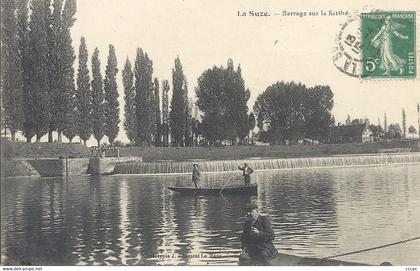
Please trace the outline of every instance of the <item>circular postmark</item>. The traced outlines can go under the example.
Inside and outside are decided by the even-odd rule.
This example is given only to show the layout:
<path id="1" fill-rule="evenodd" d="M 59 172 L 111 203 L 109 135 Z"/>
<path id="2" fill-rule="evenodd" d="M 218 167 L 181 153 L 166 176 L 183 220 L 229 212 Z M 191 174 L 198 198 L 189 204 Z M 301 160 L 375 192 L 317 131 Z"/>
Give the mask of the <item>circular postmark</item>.
<path id="1" fill-rule="evenodd" d="M 353 77 L 361 77 L 362 57 L 362 46 L 360 34 L 360 15 L 356 15 L 351 17 L 345 22 L 341 26 L 339 31 L 336 37 L 335 47 L 333 51 L 333 62 L 337 69 L 346 74 Z"/>

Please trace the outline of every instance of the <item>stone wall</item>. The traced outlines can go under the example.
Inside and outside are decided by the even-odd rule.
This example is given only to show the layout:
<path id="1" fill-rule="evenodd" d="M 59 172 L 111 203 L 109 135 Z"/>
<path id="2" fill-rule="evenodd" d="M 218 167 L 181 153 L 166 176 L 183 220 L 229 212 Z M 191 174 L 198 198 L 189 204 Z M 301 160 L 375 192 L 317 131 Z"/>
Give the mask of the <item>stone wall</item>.
<path id="1" fill-rule="evenodd" d="M 35 168 L 33 168 L 31 164 L 27 161 L 21 160 L 9 160 L 3 159 L 1 165 L 1 176 L 8 177 L 41 177 L 40 175 Z"/>
<path id="2" fill-rule="evenodd" d="M 114 173 L 115 166 L 120 163 L 133 162 L 140 163 L 143 161 L 142 157 L 107 157 L 103 158 L 91 158 L 90 160 L 88 172 L 92 175 L 95 175 L 110 174 Z"/>
<path id="3" fill-rule="evenodd" d="M 32 159 L 14 159 L 10 160 L 4 159 L 2 166 L 2 176 L 7 177 L 29 176 L 56 177 L 61 177 L 66 176 L 66 165 L 68 170 L 68 175 L 77 175 L 90 174 L 94 175 L 107 174 L 113 174 L 116 164 L 126 162 L 142 162 L 142 157 L 108 157 L 106 158 L 74 158 L 62 159 L 54 158 Z"/>
<path id="4" fill-rule="evenodd" d="M 64 176 L 65 172 L 65 164 L 64 159 L 58 159 L 53 158 L 49 159 L 32 159 L 27 161 L 36 169 L 36 171 L 43 177 L 53 177 Z"/>
<path id="5" fill-rule="evenodd" d="M 89 158 L 68 158 L 67 161 L 69 175 L 79 175 L 88 174 L 88 172 L 90 160 Z"/>

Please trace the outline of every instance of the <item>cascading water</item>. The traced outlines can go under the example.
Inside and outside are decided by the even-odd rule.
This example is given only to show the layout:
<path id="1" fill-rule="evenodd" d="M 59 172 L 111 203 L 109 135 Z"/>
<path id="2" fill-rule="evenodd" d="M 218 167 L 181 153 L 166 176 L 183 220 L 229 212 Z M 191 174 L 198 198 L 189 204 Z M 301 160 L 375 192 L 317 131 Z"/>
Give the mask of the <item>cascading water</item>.
<path id="1" fill-rule="evenodd" d="M 411 153 L 407 154 L 392 154 L 374 155 L 352 156 L 315 157 L 313 158 L 293 158 L 287 159 L 235 160 L 213 161 L 201 161 L 197 162 L 201 172 L 221 172 L 238 171 L 238 166 L 246 162 L 255 170 L 269 170 L 284 169 L 305 168 L 328 167 L 362 166 L 373 165 L 397 164 L 402 163 L 420 163 L 420 153 Z M 114 174 L 152 174 L 191 173 L 192 167 L 192 162 L 178 162 L 165 161 L 161 162 L 148 163 L 140 162 L 132 162 L 118 163 L 115 167 Z"/>

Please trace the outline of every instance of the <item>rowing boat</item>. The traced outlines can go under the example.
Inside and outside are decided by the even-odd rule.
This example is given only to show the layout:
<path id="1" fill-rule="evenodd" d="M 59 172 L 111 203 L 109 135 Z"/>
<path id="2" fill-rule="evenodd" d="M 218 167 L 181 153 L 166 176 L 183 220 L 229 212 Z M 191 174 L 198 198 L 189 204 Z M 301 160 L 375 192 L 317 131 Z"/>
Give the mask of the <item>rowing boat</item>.
<path id="1" fill-rule="evenodd" d="M 180 187 L 167 187 L 169 190 L 183 194 L 192 195 L 205 195 L 203 196 L 212 195 L 221 195 L 219 194 L 228 195 L 256 195 L 257 193 L 257 184 L 252 184 L 248 186 L 231 186 L 227 187 L 207 188 L 202 188 Z"/>

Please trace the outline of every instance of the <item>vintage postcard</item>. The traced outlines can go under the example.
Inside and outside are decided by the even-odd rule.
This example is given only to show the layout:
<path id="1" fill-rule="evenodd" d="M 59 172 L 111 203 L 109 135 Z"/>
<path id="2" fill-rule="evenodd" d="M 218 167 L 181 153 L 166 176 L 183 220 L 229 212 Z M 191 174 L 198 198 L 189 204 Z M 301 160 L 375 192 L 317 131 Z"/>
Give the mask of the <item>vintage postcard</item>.
<path id="1" fill-rule="evenodd" d="M 403 266 L 406 271 L 417 271 L 420 265 L 420 131 L 419 28 L 420 2 L 416 0 L 387 1 L 345 0 L 276 1 L 236 0 L 2 0 L 1 6 L 1 270 L 57 270 L 58 266 L 115 268 L 160 266 L 301 266 L 309 269 L 318 266 Z"/>

